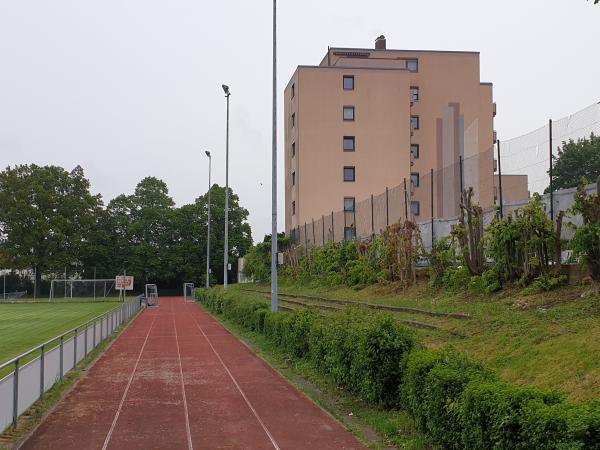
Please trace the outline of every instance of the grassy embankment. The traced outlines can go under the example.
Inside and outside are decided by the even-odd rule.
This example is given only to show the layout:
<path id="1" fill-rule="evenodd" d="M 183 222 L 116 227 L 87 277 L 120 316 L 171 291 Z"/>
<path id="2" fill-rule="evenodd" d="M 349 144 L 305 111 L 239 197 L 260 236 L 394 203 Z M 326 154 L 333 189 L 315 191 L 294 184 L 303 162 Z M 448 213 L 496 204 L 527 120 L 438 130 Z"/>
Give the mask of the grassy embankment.
<path id="1" fill-rule="evenodd" d="M 342 305 L 313 298 L 350 300 L 358 302 L 418 309 L 440 313 L 462 313 L 470 315 L 469 319 L 446 316 L 432 316 L 411 312 L 393 312 L 400 321 L 414 321 L 427 325 L 434 325 L 439 329 L 415 328 L 416 332 L 428 347 L 453 346 L 495 371 L 501 378 L 514 383 L 557 389 L 565 392 L 569 400 L 576 401 L 600 398 L 600 297 L 579 298 L 584 288 L 569 286 L 547 293 L 524 296 L 517 290 L 509 290 L 485 296 L 462 293 L 433 292 L 425 283 L 406 291 L 395 292 L 390 286 L 373 286 L 360 290 L 341 287 L 329 288 L 282 284 L 281 293 L 307 297 L 282 297 L 281 305 L 292 308 L 304 307 L 297 302 L 331 308 L 342 308 Z M 241 285 L 231 287 L 241 295 L 268 300 L 265 295 L 250 290 L 268 291 L 268 285 Z"/>

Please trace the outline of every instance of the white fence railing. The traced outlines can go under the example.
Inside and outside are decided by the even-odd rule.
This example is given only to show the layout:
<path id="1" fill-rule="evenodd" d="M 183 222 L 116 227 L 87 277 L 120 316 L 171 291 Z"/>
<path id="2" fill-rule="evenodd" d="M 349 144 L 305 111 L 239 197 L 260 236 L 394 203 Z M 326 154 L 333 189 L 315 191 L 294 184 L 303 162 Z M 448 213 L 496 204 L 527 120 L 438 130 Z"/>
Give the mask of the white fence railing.
<path id="1" fill-rule="evenodd" d="M 0 433 L 11 425 L 16 426 L 18 417 L 24 412 L 35 402 L 43 398 L 45 392 L 50 389 L 104 340 L 114 332 L 117 328 L 140 310 L 142 305 L 138 296 L 135 300 L 125 303 L 70 330 L 0 365 L 0 375 L 12 367 L 12 371 L 0 380 Z"/>

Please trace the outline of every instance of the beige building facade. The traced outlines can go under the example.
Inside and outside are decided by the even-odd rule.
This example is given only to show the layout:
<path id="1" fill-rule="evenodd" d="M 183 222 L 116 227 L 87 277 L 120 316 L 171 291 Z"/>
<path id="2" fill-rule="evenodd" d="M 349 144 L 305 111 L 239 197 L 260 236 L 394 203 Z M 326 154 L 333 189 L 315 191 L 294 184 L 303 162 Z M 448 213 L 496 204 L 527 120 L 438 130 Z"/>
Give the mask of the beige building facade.
<path id="1" fill-rule="evenodd" d="M 495 135 L 493 122 L 496 108 L 493 99 L 492 83 L 480 82 L 479 52 L 387 50 L 385 38 L 381 35 L 374 49 L 330 48 L 318 66 L 299 66 L 286 87 L 284 100 L 285 128 L 285 216 L 286 232 L 290 233 L 307 223 L 344 210 L 344 237 L 351 237 L 356 204 L 387 189 L 406 184 L 406 209 L 408 217 L 419 222 L 431 219 L 432 205 L 435 218 L 457 216 L 461 184 L 461 168 L 463 187 L 473 186 L 477 202 L 486 208 L 494 205 L 494 149 Z"/>

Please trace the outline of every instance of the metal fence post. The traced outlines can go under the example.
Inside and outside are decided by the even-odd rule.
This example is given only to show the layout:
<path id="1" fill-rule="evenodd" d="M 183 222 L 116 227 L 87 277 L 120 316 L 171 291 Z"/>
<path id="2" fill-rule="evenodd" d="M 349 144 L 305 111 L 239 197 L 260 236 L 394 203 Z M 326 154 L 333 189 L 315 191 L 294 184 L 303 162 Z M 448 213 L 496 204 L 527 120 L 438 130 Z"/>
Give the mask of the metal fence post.
<path id="1" fill-rule="evenodd" d="M 550 195 L 550 217 L 553 222 L 554 220 L 554 200 L 553 177 L 553 144 L 552 123 L 552 119 L 549 119 L 549 154 L 550 158 L 549 165 L 549 173 L 550 181 L 549 185 Z"/>
<path id="2" fill-rule="evenodd" d="M 462 194 L 464 191 L 463 169 L 463 163 L 464 163 L 462 155 L 460 156 L 459 157 L 459 173 L 460 183 L 461 197 L 462 199 Z"/>
<path id="3" fill-rule="evenodd" d="M 389 191 L 387 185 L 386 187 L 386 192 L 385 190 L 386 198 L 386 226 L 389 226 Z"/>
<path id="4" fill-rule="evenodd" d="M 40 366 L 40 389 L 39 400 L 43 399 L 44 389 L 44 379 L 45 375 L 44 373 L 45 367 L 44 369 L 45 363 L 45 345 L 41 345 Z"/>
<path id="5" fill-rule="evenodd" d="M 63 346 L 64 342 L 64 335 L 60 337 L 60 347 L 59 351 L 60 355 L 60 378 L 62 381 L 63 377 L 63 366 L 64 350 Z"/>
<path id="6" fill-rule="evenodd" d="M 307 252 L 308 248 L 307 233 L 307 225 L 305 221 L 304 228 L 305 245 L 305 249 Z"/>
<path id="7" fill-rule="evenodd" d="M 431 190 L 431 232 L 432 250 L 433 252 L 434 244 L 434 211 L 434 172 L 432 167 L 430 170 L 431 182 L 430 180 Z"/>
<path id="8" fill-rule="evenodd" d="M 73 368 L 74 370 L 77 364 L 77 345 L 78 333 L 77 328 L 75 328 L 74 333 L 74 353 L 73 364 Z"/>
<path id="9" fill-rule="evenodd" d="M 331 215 L 331 219 L 332 241 L 335 242 L 334 227 L 334 213 L 332 210 Z"/>
<path id="10" fill-rule="evenodd" d="M 85 355 L 83 356 L 87 356 L 88 352 L 88 324 L 86 324 L 85 327 L 84 346 L 84 351 Z"/>
<path id="11" fill-rule="evenodd" d="M 373 239 L 375 234 L 374 231 L 374 198 L 372 193 L 371 196 L 371 217 L 372 233 Z"/>
<path id="12" fill-rule="evenodd" d="M 405 221 L 409 220 L 408 219 L 408 215 L 407 192 L 407 187 L 406 178 L 403 179 L 404 197 Z"/>
<path id="13" fill-rule="evenodd" d="M 499 194 L 500 210 L 499 208 L 500 214 L 500 218 L 503 218 L 503 196 L 502 181 L 501 158 L 501 144 L 500 140 L 497 140 L 497 144 L 498 166 L 498 171 L 499 175 L 498 180 L 499 180 L 498 184 Z"/>
<path id="14" fill-rule="evenodd" d="M 95 350 L 96 344 L 96 321 L 94 321 L 93 328 L 93 347 Z"/>
<path id="15" fill-rule="evenodd" d="M 15 362 L 15 369 L 13 377 L 13 427 L 15 428 L 17 427 L 18 409 L 18 398 L 19 378 L 20 362 L 18 358 Z"/>

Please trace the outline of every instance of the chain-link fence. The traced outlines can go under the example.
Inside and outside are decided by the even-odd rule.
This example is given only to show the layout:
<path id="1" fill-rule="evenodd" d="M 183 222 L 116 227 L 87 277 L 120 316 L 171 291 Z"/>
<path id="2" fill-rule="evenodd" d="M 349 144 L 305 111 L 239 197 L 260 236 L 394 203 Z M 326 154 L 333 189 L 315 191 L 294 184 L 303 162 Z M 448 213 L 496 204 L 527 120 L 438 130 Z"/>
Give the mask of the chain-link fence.
<path id="1" fill-rule="evenodd" d="M 561 211 L 566 211 L 573 207 L 575 188 L 556 190 L 551 188 L 550 162 L 557 157 L 559 149 L 570 140 L 588 139 L 592 134 L 600 136 L 600 103 L 596 103 L 576 113 L 558 120 L 551 121 L 545 126 L 525 135 L 506 141 L 498 141 L 494 147 L 482 152 L 465 156 L 466 150 L 474 146 L 461 142 L 459 159 L 447 161 L 440 155 L 441 169 L 416 172 L 423 167 L 414 158 L 410 178 L 403 179 L 401 184 L 391 187 L 360 200 L 344 199 L 344 210 L 328 212 L 290 231 L 293 242 L 307 247 L 322 246 L 325 242 L 353 239 L 363 240 L 382 233 L 386 227 L 400 220 L 412 220 L 420 225 L 424 246 L 430 250 L 433 240 L 449 235 L 452 227 L 458 220 L 461 190 L 472 188 L 474 195 L 473 200 L 484 208 L 486 226 L 496 214 L 505 215 L 524 206 L 535 192 L 543 195 L 543 200 L 549 216 L 553 218 Z M 587 190 L 594 193 L 596 185 L 590 185 Z M 570 218 L 571 222 L 578 224 L 578 218 Z M 564 233 L 569 234 L 569 227 L 564 227 Z"/>

